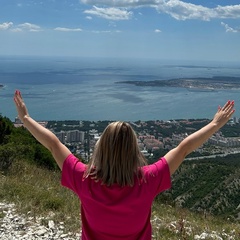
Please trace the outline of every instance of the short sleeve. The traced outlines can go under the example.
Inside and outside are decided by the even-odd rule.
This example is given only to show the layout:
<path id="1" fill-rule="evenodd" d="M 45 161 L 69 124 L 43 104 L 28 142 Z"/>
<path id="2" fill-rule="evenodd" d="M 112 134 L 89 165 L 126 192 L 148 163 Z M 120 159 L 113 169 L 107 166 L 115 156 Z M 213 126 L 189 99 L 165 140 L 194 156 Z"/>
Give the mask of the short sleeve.
<path id="1" fill-rule="evenodd" d="M 155 196 L 161 192 L 162 192 L 170 188 L 171 188 L 171 177 L 169 167 L 167 162 L 165 158 L 161 157 L 163 158 L 160 159 L 156 162 L 155 163 L 144 167 L 144 174 L 146 178 L 146 180 L 153 195 L 155 195 Z"/>
<path id="2" fill-rule="evenodd" d="M 77 159 L 73 154 L 70 154 L 64 161 L 62 171 L 61 182 L 62 186 L 66 187 L 70 189 L 76 193 L 78 193 L 79 187 L 77 183 L 81 182 L 85 169 L 86 169 L 86 165 L 79 161 L 78 157 Z M 80 178 L 80 182 L 79 180 Z"/>

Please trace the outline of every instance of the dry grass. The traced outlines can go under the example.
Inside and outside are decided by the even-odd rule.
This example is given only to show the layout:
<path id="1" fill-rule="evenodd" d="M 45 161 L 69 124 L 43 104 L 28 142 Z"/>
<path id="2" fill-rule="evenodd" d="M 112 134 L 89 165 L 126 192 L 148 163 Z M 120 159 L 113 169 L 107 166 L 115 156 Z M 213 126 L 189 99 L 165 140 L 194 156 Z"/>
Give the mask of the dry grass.
<path id="1" fill-rule="evenodd" d="M 60 222 L 65 222 L 65 231 L 78 232 L 80 228 L 79 203 L 78 197 L 70 191 L 60 186 L 60 171 L 55 172 L 40 168 L 25 162 L 25 161 L 15 163 L 7 174 L 0 174 L 0 201 L 15 203 L 20 213 L 36 216 L 43 216 L 57 223 Z M 201 235 L 203 232 L 208 233 L 215 233 L 223 239 L 240 239 L 240 223 L 215 217 L 197 214 L 157 202 L 155 202 L 152 209 L 153 239 L 157 240 L 164 239 L 178 240 L 193 239 L 197 235 Z M 203 238 L 206 239 L 218 239 L 216 238 Z"/>
<path id="2" fill-rule="evenodd" d="M 196 237 L 204 234 L 209 237 L 199 239 L 224 239 L 228 240 L 232 239 L 236 240 L 240 239 L 240 222 L 238 221 L 223 218 L 204 214 L 195 213 L 185 209 L 181 209 L 160 203 L 155 202 L 153 206 L 152 213 L 153 218 L 152 223 L 154 236 L 153 239 L 159 240 L 157 239 L 186 240 L 192 240 L 199 238 Z"/>
<path id="3" fill-rule="evenodd" d="M 76 195 L 70 191 L 60 186 L 60 171 L 55 172 L 40 168 L 23 161 L 24 162 L 16 162 L 7 174 L 3 175 L 0 175 L 0 201 L 15 203 L 20 213 L 27 214 L 31 214 L 34 216 L 48 216 L 49 221 L 52 219 L 56 222 L 65 222 L 65 231 L 79 232 L 80 224 L 79 201 Z"/>

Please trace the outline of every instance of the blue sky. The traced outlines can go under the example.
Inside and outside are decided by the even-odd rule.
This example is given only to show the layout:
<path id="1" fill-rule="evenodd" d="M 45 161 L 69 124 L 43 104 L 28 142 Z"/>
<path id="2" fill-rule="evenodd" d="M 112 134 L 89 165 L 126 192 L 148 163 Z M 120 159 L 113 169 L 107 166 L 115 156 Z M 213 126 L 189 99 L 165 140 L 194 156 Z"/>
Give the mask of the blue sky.
<path id="1" fill-rule="evenodd" d="M 26 55 L 59 56 L 100 57 L 133 58 L 151 58 L 185 60 L 207 60 L 240 61 L 240 0 L 190 0 L 186 1 L 174 0 L 41 0 L 0 0 L 0 55 Z"/>

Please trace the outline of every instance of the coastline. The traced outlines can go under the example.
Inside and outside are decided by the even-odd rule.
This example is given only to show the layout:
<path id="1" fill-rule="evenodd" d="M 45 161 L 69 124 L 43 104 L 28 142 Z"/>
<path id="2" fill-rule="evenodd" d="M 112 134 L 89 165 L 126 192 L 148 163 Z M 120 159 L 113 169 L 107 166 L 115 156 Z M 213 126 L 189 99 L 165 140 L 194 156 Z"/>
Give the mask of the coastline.
<path id="1" fill-rule="evenodd" d="M 167 87 L 178 87 L 187 89 L 191 91 L 202 91 L 229 90 L 233 90 L 240 89 L 240 77 L 218 76 L 207 78 L 208 77 L 185 78 L 180 78 L 165 80 L 142 81 L 120 81 L 115 83 L 120 84 L 131 84 L 136 86 Z"/>

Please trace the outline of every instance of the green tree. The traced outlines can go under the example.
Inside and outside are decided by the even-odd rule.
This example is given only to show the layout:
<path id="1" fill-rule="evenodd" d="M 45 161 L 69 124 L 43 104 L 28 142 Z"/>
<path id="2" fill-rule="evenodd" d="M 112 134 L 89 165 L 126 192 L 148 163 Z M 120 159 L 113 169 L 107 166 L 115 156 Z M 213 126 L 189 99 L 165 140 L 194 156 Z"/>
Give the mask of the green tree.
<path id="1" fill-rule="evenodd" d="M 1 171 L 5 171 L 9 169 L 9 168 L 12 164 L 17 155 L 17 151 L 13 144 L 10 143 L 10 144 L 1 145 L 0 148 L 0 169 Z"/>
<path id="2" fill-rule="evenodd" d="M 36 144 L 35 148 L 34 161 L 35 161 L 37 165 L 45 167 L 52 170 L 57 169 L 57 165 L 49 150 L 46 149 L 46 148 L 39 144 Z"/>
<path id="3" fill-rule="evenodd" d="M 8 118 L 4 117 L 3 118 L 0 114 L 0 144 L 6 143 L 7 141 L 7 135 L 8 137 L 11 133 L 13 128 L 13 124 L 12 123 Z"/>

